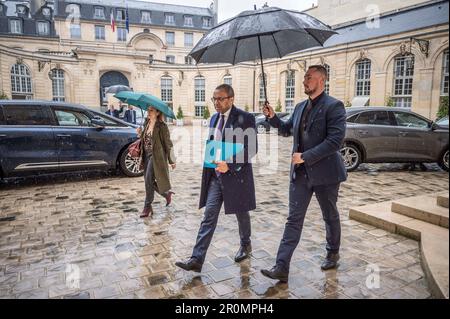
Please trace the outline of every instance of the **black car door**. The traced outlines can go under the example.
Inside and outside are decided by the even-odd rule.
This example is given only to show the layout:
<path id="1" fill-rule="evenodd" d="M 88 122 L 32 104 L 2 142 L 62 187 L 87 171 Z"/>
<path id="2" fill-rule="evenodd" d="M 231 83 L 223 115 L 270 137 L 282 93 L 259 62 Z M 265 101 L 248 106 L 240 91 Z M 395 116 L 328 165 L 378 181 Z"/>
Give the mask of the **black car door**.
<path id="1" fill-rule="evenodd" d="M 95 167 L 106 167 L 111 165 L 113 160 L 109 151 L 110 144 L 109 135 L 106 130 L 100 130 L 92 126 L 90 114 L 82 110 L 67 108 L 60 106 L 52 106 L 57 125 L 53 127 L 55 137 L 58 150 L 59 163 L 61 170 L 72 168 Z"/>
<path id="2" fill-rule="evenodd" d="M 0 142 L 1 166 L 5 175 L 13 176 L 22 173 L 58 169 L 58 159 L 55 138 L 51 128 L 52 120 L 50 112 L 47 106 L 41 105 L 27 105 L 25 102 L 23 105 L 19 104 L 3 105 L 4 122 L 0 127 Z"/>

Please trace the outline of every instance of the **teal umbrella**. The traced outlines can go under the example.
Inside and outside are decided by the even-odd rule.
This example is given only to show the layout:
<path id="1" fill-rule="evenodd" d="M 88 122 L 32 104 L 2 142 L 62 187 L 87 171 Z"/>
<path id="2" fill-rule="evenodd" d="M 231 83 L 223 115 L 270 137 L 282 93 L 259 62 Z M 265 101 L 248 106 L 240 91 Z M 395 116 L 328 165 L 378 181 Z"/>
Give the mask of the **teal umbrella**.
<path id="1" fill-rule="evenodd" d="M 149 107 L 153 107 L 161 112 L 168 117 L 176 119 L 175 115 L 172 109 L 164 102 L 158 98 L 152 95 L 148 94 L 129 91 L 121 91 L 113 96 L 125 103 L 141 108 L 143 110 L 148 110 Z"/>

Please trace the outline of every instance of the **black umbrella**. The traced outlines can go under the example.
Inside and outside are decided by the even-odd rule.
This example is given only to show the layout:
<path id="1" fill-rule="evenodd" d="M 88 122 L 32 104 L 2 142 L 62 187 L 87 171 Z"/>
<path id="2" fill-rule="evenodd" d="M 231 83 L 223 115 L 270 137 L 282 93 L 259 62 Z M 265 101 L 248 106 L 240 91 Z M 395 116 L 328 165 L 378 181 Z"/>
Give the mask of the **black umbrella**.
<path id="1" fill-rule="evenodd" d="M 259 10 L 245 11 L 235 17 L 225 21 L 210 30 L 193 49 L 190 54 L 198 63 L 228 63 L 235 64 L 246 61 L 260 59 L 261 63 L 265 98 L 267 103 L 266 82 L 263 63 L 263 59 L 272 58 L 280 58 L 288 54 L 314 47 L 322 46 L 327 39 L 337 33 L 328 26 L 316 19 L 304 13 L 272 7 L 268 7 Z"/>
<path id="2" fill-rule="evenodd" d="M 116 94 L 123 91 L 134 91 L 131 88 L 125 85 L 113 85 L 107 88 L 106 87 L 105 93 L 107 94 L 111 93 L 112 94 Z"/>

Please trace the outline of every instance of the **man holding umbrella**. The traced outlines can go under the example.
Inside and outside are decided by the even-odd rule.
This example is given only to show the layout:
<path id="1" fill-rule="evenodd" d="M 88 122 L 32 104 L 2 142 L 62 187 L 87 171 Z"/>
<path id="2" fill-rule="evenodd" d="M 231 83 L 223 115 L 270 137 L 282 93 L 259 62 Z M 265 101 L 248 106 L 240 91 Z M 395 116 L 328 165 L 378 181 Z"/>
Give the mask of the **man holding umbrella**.
<path id="1" fill-rule="evenodd" d="M 230 85 L 222 84 L 216 88 L 212 100 L 217 111 L 212 117 L 210 123 L 210 141 L 227 142 L 231 145 L 235 139 L 243 142 L 243 152 L 236 155 L 229 154 L 223 157 L 233 156 L 229 161 L 218 161 L 215 169 L 204 167 L 203 172 L 199 209 L 205 207 L 204 217 L 201 223 L 196 242 L 190 260 L 176 262 L 175 265 L 185 270 L 200 272 L 215 230 L 222 204 L 224 204 L 225 214 L 235 214 L 237 218 L 240 238 L 240 247 L 235 257 L 235 261 L 239 262 L 249 257 L 252 248 L 250 239 L 251 228 L 249 211 L 256 209 L 255 190 L 251 160 L 257 151 L 256 129 L 254 116 L 234 106 L 234 90 Z M 226 152 L 226 147 L 222 150 Z"/>
<path id="2" fill-rule="evenodd" d="M 346 112 L 343 103 L 328 95 L 324 92 L 327 75 L 326 69 L 320 65 L 314 65 L 309 67 L 303 81 L 305 92 L 310 98 L 297 105 L 290 119 L 285 123 L 277 117 L 272 107 L 267 103 L 264 109 L 264 114 L 269 117 L 269 123 L 274 127 L 279 129 L 279 133 L 286 137 L 290 135 L 294 136 L 290 175 L 289 202 L 289 214 L 282 239 L 279 247 L 275 266 L 271 270 L 265 269 L 261 270 L 262 274 L 270 278 L 287 283 L 291 258 L 300 240 L 303 224 L 307 209 L 313 194 L 315 194 L 321 208 L 326 227 L 327 255 L 321 267 L 324 271 L 338 266 L 341 231 L 339 213 L 337 209 L 337 202 L 340 183 L 346 180 L 346 170 L 341 156 L 339 152 L 345 136 L 346 120 Z"/>

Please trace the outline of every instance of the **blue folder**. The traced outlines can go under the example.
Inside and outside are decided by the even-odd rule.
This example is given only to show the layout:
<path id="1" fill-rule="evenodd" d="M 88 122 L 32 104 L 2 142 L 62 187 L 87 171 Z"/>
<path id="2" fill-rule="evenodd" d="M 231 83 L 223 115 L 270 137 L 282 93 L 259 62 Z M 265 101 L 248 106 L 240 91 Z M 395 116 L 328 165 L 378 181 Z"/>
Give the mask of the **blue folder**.
<path id="1" fill-rule="evenodd" d="M 226 161 L 238 154 L 244 149 L 244 145 L 240 143 L 231 143 L 212 140 L 208 140 L 206 143 L 204 161 L 204 168 L 216 168 L 217 165 L 212 162 L 216 161 Z"/>

